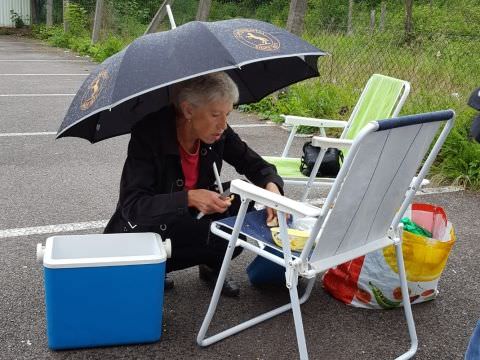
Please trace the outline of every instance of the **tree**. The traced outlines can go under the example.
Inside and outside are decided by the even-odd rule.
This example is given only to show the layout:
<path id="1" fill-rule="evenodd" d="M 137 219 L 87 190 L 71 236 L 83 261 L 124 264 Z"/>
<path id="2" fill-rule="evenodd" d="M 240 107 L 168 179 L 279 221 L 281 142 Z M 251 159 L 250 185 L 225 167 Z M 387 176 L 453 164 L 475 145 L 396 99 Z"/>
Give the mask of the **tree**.
<path id="1" fill-rule="evenodd" d="M 287 21 L 287 30 L 301 37 L 303 31 L 305 14 L 307 9 L 307 0 L 291 0 L 290 5 L 289 13 Z"/>
<path id="2" fill-rule="evenodd" d="M 37 0 L 30 0 L 30 13 L 31 11 L 30 20 L 30 24 L 32 25 L 37 23 L 38 19 L 38 11 Z"/>
<path id="3" fill-rule="evenodd" d="M 210 0 L 200 0 L 199 3 L 198 10 L 197 8 L 196 20 L 199 21 L 207 21 L 208 19 L 209 14 L 212 1 Z"/>
<path id="4" fill-rule="evenodd" d="M 413 36 L 413 20 L 412 16 L 413 12 L 413 1 L 415 0 L 405 0 L 405 38 L 408 42 Z"/>

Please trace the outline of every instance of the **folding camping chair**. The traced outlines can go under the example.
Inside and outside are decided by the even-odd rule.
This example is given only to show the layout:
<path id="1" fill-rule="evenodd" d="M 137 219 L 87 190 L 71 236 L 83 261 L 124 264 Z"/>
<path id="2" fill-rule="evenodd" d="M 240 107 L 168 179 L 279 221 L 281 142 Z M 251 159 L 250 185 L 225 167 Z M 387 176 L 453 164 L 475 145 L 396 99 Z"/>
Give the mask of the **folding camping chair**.
<path id="1" fill-rule="evenodd" d="M 285 115 L 285 124 L 292 126 L 289 137 L 283 150 L 281 157 L 264 156 L 265 160 L 275 165 L 279 173 L 287 184 L 299 184 L 308 185 L 302 197 L 304 202 L 312 185 L 332 186 L 334 179 L 330 178 L 317 178 L 313 175 L 309 178 L 300 172 L 300 158 L 288 157 L 289 151 L 299 125 L 305 125 L 319 128 L 321 136 L 326 136 L 325 128 L 344 128 L 340 138 L 352 140 L 369 121 L 397 117 L 410 91 L 410 82 L 378 74 L 374 74 L 368 81 L 348 121 L 317 119 L 289 115 Z M 316 174 L 327 148 L 323 148 L 318 157 L 319 161 L 312 174 Z M 341 141 L 332 144 L 334 148 L 342 145 Z"/>
<path id="2" fill-rule="evenodd" d="M 288 310 L 292 309 L 300 357 L 304 360 L 308 358 L 300 307 L 309 297 L 318 274 L 337 265 L 390 245 L 395 245 L 405 315 L 411 342 L 410 349 L 396 359 L 408 359 L 415 354 L 418 344 L 410 303 L 402 253 L 402 226 L 400 220 L 415 194 L 415 189 L 425 176 L 438 153 L 453 125 L 455 113 L 448 110 L 371 122 L 366 125 L 351 143 L 350 150 L 325 202 L 321 208 L 272 193 L 236 178 L 231 184 L 231 190 L 241 196 L 242 204 L 237 217 L 230 224 L 228 219 L 212 223 L 211 231 L 229 241 L 228 246 L 208 310 L 196 340 L 201 347 L 209 345 Z M 236 246 L 241 246 L 285 268 L 286 287 L 289 291 L 291 302 L 205 339 L 208 329 L 217 306 L 222 286 L 230 264 L 233 251 Z M 281 251 L 283 258 L 274 255 L 248 242 L 239 239 L 240 231 L 251 240 L 255 235 L 248 221 L 256 212 L 245 214 L 250 200 L 272 208 L 277 211 L 283 248 L 277 247 L 269 236 L 255 239 Z M 317 220 L 301 253 L 292 253 L 287 236 L 286 212 L 295 216 L 315 217 Z M 414 187 L 409 188 L 410 183 L 431 145 L 439 128 L 446 121 L 445 125 L 416 178 Z M 309 279 L 305 292 L 299 299 L 297 287 L 299 276 Z M 318 146 L 325 146 L 322 137 L 312 139 Z"/>

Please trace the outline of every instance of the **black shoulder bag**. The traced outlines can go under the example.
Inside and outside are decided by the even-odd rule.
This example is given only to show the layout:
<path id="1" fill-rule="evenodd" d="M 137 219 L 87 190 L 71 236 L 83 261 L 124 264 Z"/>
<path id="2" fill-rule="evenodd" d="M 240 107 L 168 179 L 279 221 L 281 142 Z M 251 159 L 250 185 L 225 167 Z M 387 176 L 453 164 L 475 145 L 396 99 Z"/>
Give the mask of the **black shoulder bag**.
<path id="1" fill-rule="evenodd" d="M 319 169 L 316 176 L 319 177 L 336 177 L 340 169 L 340 161 L 343 161 L 343 155 L 341 151 L 335 148 L 328 148 L 323 158 Z M 301 158 L 300 170 L 302 174 L 306 176 L 310 176 L 316 160 L 320 151 L 320 147 L 316 147 L 311 144 L 310 140 L 303 145 L 303 155 Z"/>
<path id="2" fill-rule="evenodd" d="M 470 130 L 470 137 L 477 141 L 478 142 L 480 142 L 480 114 L 478 114 L 474 117 Z M 480 88 L 479 88 L 472 92 L 472 93 L 469 99 L 468 104 L 468 105 L 478 111 L 480 111 Z"/>

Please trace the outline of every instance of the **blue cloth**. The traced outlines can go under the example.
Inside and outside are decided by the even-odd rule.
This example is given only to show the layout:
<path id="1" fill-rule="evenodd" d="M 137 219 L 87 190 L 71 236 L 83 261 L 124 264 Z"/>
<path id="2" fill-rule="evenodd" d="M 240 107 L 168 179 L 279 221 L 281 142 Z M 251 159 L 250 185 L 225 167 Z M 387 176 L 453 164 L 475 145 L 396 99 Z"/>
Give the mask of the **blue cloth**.
<path id="1" fill-rule="evenodd" d="M 242 226 L 241 233 L 248 236 L 263 242 L 266 245 L 265 250 L 279 257 L 283 258 L 282 249 L 274 243 L 270 229 L 266 224 L 266 220 L 267 214 L 265 209 L 261 210 L 248 212 L 245 216 L 244 222 Z M 252 285 L 281 284 L 285 284 L 285 268 L 259 255 L 248 265 L 246 271 Z M 233 230 L 236 218 L 235 216 L 216 221 Z M 292 251 L 292 253 L 298 256 L 300 252 Z"/>
<path id="2" fill-rule="evenodd" d="M 241 233 L 248 236 L 260 241 L 273 248 L 282 251 L 282 248 L 277 245 L 273 240 L 272 235 L 270 229 L 266 224 L 267 213 L 265 209 L 254 211 L 246 213 L 244 221 L 241 229 Z M 223 219 L 216 221 L 232 230 L 235 224 L 236 216 L 233 216 L 228 218 Z M 299 256 L 300 252 L 296 251 L 292 251 L 292 254 Z M 287 226 L 291 224 L 291 216 L 287 222 Z"/>
<path id="3" fill-rule="evenodd" d="M 247 266 L 246 270 L 250 283 L 257 286 L 268 284 L 285 284 L 285 268 L 259 255 Z M 267 246 L 265 247 L 265 251 L 269 252 L 281 258 L 283 256 L 281 252 Z"/>
<path id="4" fill-rule="evenodd" d="M 474 330 L 469 343 L 465 356 L 465 360 L 480 360 L 480 322 L 479 320 L 476 327 Z"/>

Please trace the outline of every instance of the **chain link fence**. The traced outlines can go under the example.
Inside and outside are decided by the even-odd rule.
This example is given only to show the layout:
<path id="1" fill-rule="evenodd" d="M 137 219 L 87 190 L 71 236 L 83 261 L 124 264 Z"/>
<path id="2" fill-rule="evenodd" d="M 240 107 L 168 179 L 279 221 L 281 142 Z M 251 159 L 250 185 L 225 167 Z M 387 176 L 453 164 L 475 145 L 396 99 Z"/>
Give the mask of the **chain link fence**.
<path id="1" fill-rule="evenodd" d="M 320 78 L 315 80 L 323 84 L 332 84 L 348 89 L 359 95 L 369 77 L 374 73 L 378 73 L 407 80 L 412 84 L 412 91 L 403 112 L 422 111 L 449 107 L 464 110 L 468 96 L 473 89 L 479 86 L 477 77 L 478 51 L 480 44 L 480 36 L 436 33 L 417 35 L 413 41 L 407 43 L 403 41 L 401 22 L 382 24 L 376 27 L 368 27 L 368 12 L 363 12 L 365 28 L 355 27 L 352 35 L 348 36 L 345 21 L 338 19 L 323 20 L 315 13 L 316 9 L 307 15 L 307 28 L 304 37 L 313 44 L 330 53 L 330 56 L 321 58 L 319 62 Z M 100 40 L 113 36 L 129 41 L 143 34 L 164 0 L 104 0 L 103 11 L 100 29 Z M 83 32 L 85 37 L 91 36 L 95 15 L 96 0 L 53 0 L 53 9 L 52 16 L 54 24 L 62 24 L 65 6 L 69 9 L 67 17 L 73 32 Z M 259 1 L 244 2 L 226 1 L 212 2 L 210 13 L 210 20 L 237 16 L 252 17 L 274 16 L 265 11 L 272 4 Z M 177 25 L 194 20 L 199 1 L 189 0 L 178 0 L 171 5 Z M 283 13 L 278 11 L 277 17 L 269 19 L 282 26 L 286 21 L 288 1 L 285 1 L 276 8 L 283 6 Z M 47 0 L 38 0 L 38 21 L 45 24 L 47 13 Z M 159 30 L 167 30 L 171 26 L 165 18 Z M 316 26 L 319 30 L 311 31 Z"/>
<path id="2" fill-rule="evenodd" d="M 427 39 L 418 38 L 410 44 L 402 43 L 401 36 L 393 36 L 394 33 L 371 35 L 365 33 L 348 36 L 343 33 L 323 32 L 316 33 L 309 41 L 331 54 L 327 57 L 321 58 L 319 62 L 320 74 L 319 82 L 336 84 L 340 87 L 350 87 L 359 95 L 369 77 L 374 73 L 378 73 L 410 81 L 412 87 L 410 96 L 404 107 L 404 113 L 415 111 L 428 111 L 441 108 L 454 108 L 460 110 L 465 110 L 468 97 L 473 89 L 479 86 L 479 78 L 475 75 L 478 62 L 478 50 L 480 46 L 480 37 L 450 35 L 440 35 Z"/>
<path id="3" fill-rule="evenodd" d="M 293 86 L 283 99 L 270 97 L 251 108 L 258 113 L 276 114 L 281 113 L 292 113 L 298 115 L 347 119 L 368 79 L 374 72 L 406 80 L 411 83 L 411 92 L 402 110 L 403 114 L 424 112 L 452 108 L 457 112 L 457 124 L 443 149 L 438 162 L 443 167 L 438 172 L 447 179 L 480 187 L 480 146 L 468 141 L 468 128 L 475 112 L 466 105 L 470 93 L 480 85 L 478 74 L 480 39 L 480 16 L 477 5 L 470 0 L 460 0 L 464 5 L 454 5 L 457 11 L 453 13 L 440 7 L 436 9 L 418 3 L 416 34 L 407 38 L 404 33 L 402 5 L 391 3 L 387 14 L 383 8 L 376 26 L 374 13 L 365 8 L 356 12 L 349 32 L 347 28 L 346 11 L 325 0 L 309 0 L 310 9 L 306 13 L 304 39 L 330 54 L 319 59 L 320 76 Z M 115 52 L 145 32 L 164 0 L 105 0 L 99 35 L 100 42 L 114 39 L 113 45 L 102 52 L 97 52 L 95 58 L 101 60 Z M 211 3 L 209 21 L 239 17 L 255 18 L 271 22 L 285 28 L 288 12 L 289 0 L 218 0 Z M 89 48 L 95 16 L 96 0 L 53 0 L 53 23 L 62 26 L 66 3 L 68 3 L 65 19 L 69 24 L 69 37 L 82 37 L 76 49 Z M 194 19 L 199 5 L 198 0 L 176 0 L 171 6 L 177 26 Z M 38 0 L 38 22 L 45 24 L 47 0 Z M 170 25 L 166 17 L 157 30 L 168 30 Z M 66 46 L 59 42 L 56 46 Z"/>

